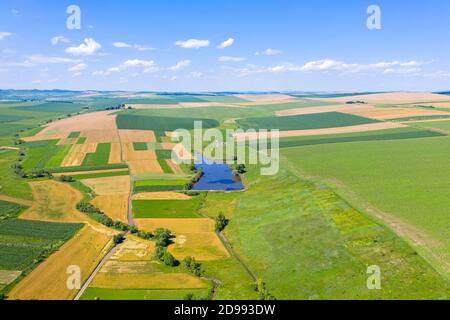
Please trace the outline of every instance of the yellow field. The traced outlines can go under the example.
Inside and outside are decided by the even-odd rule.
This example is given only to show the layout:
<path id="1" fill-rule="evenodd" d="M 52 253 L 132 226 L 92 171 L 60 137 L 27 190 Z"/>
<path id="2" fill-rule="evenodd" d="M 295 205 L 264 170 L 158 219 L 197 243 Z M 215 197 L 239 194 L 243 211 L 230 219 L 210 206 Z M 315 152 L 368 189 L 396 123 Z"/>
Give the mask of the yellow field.
<path id="1" fill-rule="evenodd" d="M 350 96 L 334 98 L 313 98 L 313 100 L 317 100 L 329 102 L 336 102 L 359 101 L 363 101 L 369 103 L 387 104 L 406 103 L 438 102 L 445 101 L 450 101 L 449 96 L 445 95 L 423 92 L 395 92 L 391 93 L 372 94 L 356 96 Z"/>
<path id="2" fill-rule="evenodd" d="M 115 129 L 110 129 L 108 130 L 92 130 L 82 131 L 81 135 L 82 137 L 86 137 L 86 143 L 119 143 L 119 138 L 118 131 Z"/>
<path id="3" fill-rule="evenodd" d="M 77 295 L 77 290 L 69 290 L 66 283 L 68 278 L 67 270 L 69 266 L 78 266 L 81 271 L 82 284 L 86 280 L 112 245 L 112 239 L 103 233 L 98 233 L 91 228 L 86 226 L 72 239 L 65 244 L 56 252 L 34 270 L 14 288 L 7 298 L 11 300 L 67 300 L 72 299 Z"/>
<path id="4" fill-rule="evenodd" d="M 191 197 L 187 195 L 182 193 L 172 192 L 150 192 L 148 193 L 142 193 L 136 194 L 133 196 L 133 200 L 189 200 L 192 198 Z"/>
<path id="5" fill-rule="evenodd" d="M 119 176 L 117 177 L 108 177 L 89 179 L 81 180 L 81 182 L 91 188 L 96 194 L 100 196 L 109 195 L 129 193 L 131 188 L 130 181 L 130 176 Z"/>
<path id="6" fill-rule="evenodd" d="M 379 120 L 397 119 L 401 118 L 421 116 L 435 116 L 450 115 L 450 112 L 441 111 L 429 109 L 400 108 L 379 108 L 369 107 L 367 108 L 358 109 L 352 110 L 344 110 L 341 112 L 346 113 Z"/>
<path id="7" fill-rule="evenodd" d="M 169 251 L 178 259 L 181 260 L 185 257 L 192 256 L 201 261 L 207 261 L 227 258 L 229 254 L 214 231 L 214 221 L 210 219 L 135 219 L 135 223 L 140 229 L 151 232 L 159 228 L 163 228 L 171 230 L 176 236 L 174 244 L 169 247 Z"/>
<path id="8" fill-rule="evenodd" d="M 130 235 L 129 235 L 122 245 L 119 248 L 109 260 L 114 261 L 152 261 L 155 247 L 155 243 L 153 241 L 149 241 Z"/>
<path id="9" fill-rule="evenodd" d="M 121 221 L 128 224 L 128 201 L 129 197 L 128 192 L 124 194 L 118 194 L 97 196 L 94 200 L 91 201 L 92 204 L 103 212 L 109 217 L 116 221 L 117 220 Z"/>
<path id="10" fill-rule="evenodd" d="M 61 166 L 64 167 L 81 166 L 86 156 L 86 154 L 91 153 L 95 153 L 97 148 L 97 144 L 95 143 L 86 143 L 84 144 L 74 144 L 62 162 Z"/>
<path id="11" fill-rule="evenodd" d="M 108 164 L 118 164 L 122 162 L 121 159 L 121 148 L 120 143 L 111 143 L 111 148 L 109 158 Z"/>
<path id="12" fill-rule="evenodd" d="M 80 191 L 73 188 L 69 185 L 52 180 L 47 180 L 45 181 L 38 181 L 29 183 L 32 190 L 35 201 L 32 206 L 23 213 L 20 217 L 22 219 L 60 222 L 83 222 L 88 220 L 85 215 L 76 210 L 76 205 L 83 197 Z"/>
<path id="13" fill-rule="evenodd" d="M 144 142 L 156 142 L 155 132 L 148 130 L 119 130 L 120 139 L 122 143 Z"/>
<path id="14" fill-rule="evenodd" d="M 185 273 L 148 273 L 144 274 L 136 273 L 105 273 L 99 272 L 89 287 L 97 288 L 118 289 L 182 289 L 187 288 L 191 289 L 198 288 L 207 288 L 208 286 L 207 282 Z"/>
<path id="15" fill-rule="evenodd" d="M 156 160 L 129 160 L 127 162 L 130 168 L 130 171 L 132 175 L 146 174 L 157 173 L 164 173 L 158 161 Z"/>
<path id="16" fill-rule="evenodd" d="M 87 171 L 71 172 L 59 173 L 55 173 L 52 175 L 57 177 L 60 176 L 64 176 L 83 175 L 96 174 L 101 173 L 120 172 L 126 172 L 129 170 L 125 168 L 121 169 L 117 169 L 103 170 Z"/>
<path id="17" fill-rule="evenodd" d="M 157 158 L 156 154 L 154 150 L 149 150 L 135 151 L 133 145 L 133 143 L 123 143 L 122 146 L 122 153 L 123 159 L 126 161 L 143 160 L 156 160 Z"/>
<path id="18" fill-rule="evenodd" d="M 117 131 L 115 111 L 101 111 L 103 112 L 88 113 L 68 118 L 53 122 L 45 126 L 45 128 L 36 135 L 32 137 L 25 138 L 25 141 L 34 141 L 54 139 L 64 139 L 72 132 L 82 132 L 81 136 L 86 137 L 85 132 L 94 130 L 99 131 L 99 135 L 106 130 Z"/>

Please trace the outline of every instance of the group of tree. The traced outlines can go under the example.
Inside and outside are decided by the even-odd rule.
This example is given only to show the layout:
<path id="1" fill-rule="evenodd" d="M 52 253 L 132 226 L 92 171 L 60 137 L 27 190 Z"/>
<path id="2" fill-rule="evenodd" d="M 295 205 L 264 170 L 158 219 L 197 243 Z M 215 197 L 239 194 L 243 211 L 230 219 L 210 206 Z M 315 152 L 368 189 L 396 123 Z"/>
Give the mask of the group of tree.
<path id="1" fill-rule="evenodd" d="M 179 261 L 175 259 L 175 258 L 166 248 L 171 244 L 174 237 L 171 231 L 166 229 L 159 228 L 154 231 L 153 238 L 155 242 L 155 258 L 162 262 L 168 266 L 175 267 L 179 265 Z"/>
<path id="2" fill-rule="evenodd" d="M 188 190 L 192 190 L 192 189 L 198 181 L 199 182 L 202 177 L 203 177 L 204 173 L 202 170 L 198 170 L 194 177 L 185 185 L 185 189 Z"/>
<path id="3" fill-rule="evenodd" d="M 220 212 L 218 216 L 215 219 L 215 228 L 216 232 L 222 232 L 226 227 L 229 223 L 229 220 L 226 218 L 222 212 Z"/>
<path id="4" fill-rule="evenodd" d="M 183 267 L 190 273 L 195 276 L 200 277 L 202 276 L 204 272 L 200 263 L 197 262 L 194 257 L 191 257 L 189 256 L 185 258 L 182 263 Z"/>
<path id="5" fill-rule="evenodd" d="M 127 108 L 125 104 L 119 104 L 119 105 L 111 107 L 108 107 L 104 110 L 122 110 Z"/>

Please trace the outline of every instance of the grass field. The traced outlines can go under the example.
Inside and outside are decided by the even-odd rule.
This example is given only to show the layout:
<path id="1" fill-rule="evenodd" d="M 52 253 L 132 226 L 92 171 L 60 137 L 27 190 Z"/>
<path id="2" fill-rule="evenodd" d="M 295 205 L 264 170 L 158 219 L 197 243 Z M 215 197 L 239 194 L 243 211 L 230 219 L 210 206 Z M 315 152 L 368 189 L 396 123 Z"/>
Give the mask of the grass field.
<path id="1" fill-rule="evenodd" d="M 17 158 L 17 151 L 8 151 L 0 151 L 0 193 L 6 195 L 25 199 L 32 200 L 32 194 L 31 189 L 28 184 L 26 180 L 17 177 L 11 168 L 13 164 Z"/>
<path id="2" fill-rule="evenodd" d="M 110 289 L 88 288 L 80 300 L 184 300 L 187 296 L 192 294 L 194 300 L 204 300 L 208 299 L 210 290 L 208 289 L 173 289 L 161 290 L 155 289 L 151 290 L 141 289 Z"/>
<path id="3" fill-rule="evenodd" d="M 284 117 L 271 117 L 249 118 L 236 121 L 244 129 L 262 129 L 297 130 L 319 129 L 326 128 L 332 128 L 375 123 L 379 122 L 376 120 L 370 119 L 352 115 L 335 112 L 303 115 Z"/>
<path id="4" fill-rule="evenodd" d="M 431 121 L 427 122 L 415 122 L 411 124 L 413 125 L 425 128 L 442 130 L 450 133 L 450 121 Z"/>
<path id="5" fill-rule="evenodd" d="M 234 248 L 255 273 L 266 282 L 269 292 L 279 299 L 354 299 L 449 298 L 449 284 L 404 242 L 387 229 L 353 208 L 325 186 L 317 185 L 301 179 L 294 173 L 283 167 L 278 175 L 269 177 L 260 176 L 258 169 L 251 166 L 246 176 L 248 188 L 247 192 L 234 195 L 237 202 L 231 215 L 231 224 L 226 228 L 226 233 Z M 377 292 L 366 289 L 366 267 L 373 264 L 379 265 L 383 271 L 383 289 Z M 229 195 L 215 194 L 213 198 L 208 197 L 205 206 L 206 212 L 210 212 L 215 204 L 230 203 Z M 300 162 L 302 158 L 297 155 L 295 159 Z"/>
<path id="6" fill-rule="evenodd" d="M 134 142 L 133 145 L 134 150 L 137 151 L 142 151 L 147 150 L 149 149 L 148 144 L 149 143 L 143 142 Z"/>
<path id="7" fill-rule="evenodd" d="M 448 161 L 450 154 L 450 139 L 446 137 L 436 138 L 340 144 L 304 147 L 283 150 L 282 154 L 289 159 L 308 174 L 326 179 L 343 193 L 357 197 L 361 206 L 368 204 L 385 213 L 386 218 L 396 219 L 398 227 L 396 231 L 412 241 L 420 248 L 425 251 L 427 258 L 431 259 L 437 267 L 449 276 L 450 231 L 447 227 L 450 223 L 450 217 L 446 210 L 450 205 L 449 191 L 450 187 L 447 182 L 450 178 L 450 165 Z"/>
<path id="8" fill-rule="evenodd" d="M 133 213 L 135 218 L 195 218 L 200 217 L 197 213 L 199 207 L 202 200 L 202 196 L 198 196 L 188 200 L 133 200 Z"/>

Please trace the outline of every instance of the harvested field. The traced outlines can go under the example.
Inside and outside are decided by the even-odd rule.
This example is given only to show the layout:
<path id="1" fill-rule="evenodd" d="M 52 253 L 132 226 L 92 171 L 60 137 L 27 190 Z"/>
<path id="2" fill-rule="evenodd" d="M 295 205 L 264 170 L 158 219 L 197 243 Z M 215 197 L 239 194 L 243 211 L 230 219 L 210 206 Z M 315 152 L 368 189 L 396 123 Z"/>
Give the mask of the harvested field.
<path id="1" fill-rule="evenodd" d="M 137 237 L 130 235 L 114 254 L 110 259 L 112 261 L 149 261 L 153 260 L 153 252 L 155 248 L 155 243 L 152 241 L 147 241 Z"/>
<path id="2" fill-rule="evenodd" d="M 372 94 L 356 96 L 349 96 L 334 98 L 314 98 L 314 100 L 318 100 L 328 102 L 336 102 L 359 101 L 363 101 L 367 103 L 387 104 L 406 103 L 436 102 L 450 101 L 450 97 L 449 96 L 431 93 L 411 92 L 395 92 L 391 93 Z"/>
<path id="3" fill-rule="evenodd" d="M 83 196 L 80 191 L 76 190 L 69 185 L 52 180 L 42 181 L 30 182 L 29 184 L 32 190 L 35 201 L 32 206 L 23 213 L 20 217 L 21 219 L 46 221 L 53 222 L 82 222 L 87 220 L 87 217 L 76 209 L 76 204 L 82 200 Z"/>
<path id="4" fill-rule="evenodd" d="M 175 174 L 183 174 L 183 170 L 181 169 L 179 165 L 175 164 L 171 159 L 165 159 L 165 161 L 167 164 Z"/>
<path id="5" fill-rule="evenodd" d="M 172 289 L 195 288 L 204 288 L 208 287 L 207 282 L 185 273 L 163 273 L 159 272 L 151 273 L 105 273 L 99 272 L 91 284 L 91 287 L 96 288 L 121 289 Z"/>
<path id="6" fill-rule="evenodd" d="M 69 152 L 64 159 L 61 165 L 63 167 L 74 167 L 81 166 L 85 158 L 88 153 L 95 153 L 97 149 L 97 144 L 95 143 L 88 143 L 86 144 L 74 144 L 71 148 Z"/>
<path id="7" fill-rule="evenodd" d="M 133 196 L 133 200 L 189 200 L 193 198 L 188 195 L 182 193 L 172 192 L 147 192 L 149 193 L 144 193 L 136 194 Z"/>
<path id="8" fill-rule="evenodd" d="M 126 104 L 127 107 L 131 107 L 134 109 L 178 109 L 182 107 L 178 104 L 166 104 L 168 105 L 162 104 Z"/>
<path id="9" fill-rule="evenodd" d="M 96 194 L 100 196 L 109 195 L 129 193 L 131 187 L 130 184 L 130 176 L 120 176 L 118 177 L 108 177 L 82 180 L 81 182 L 91 188 Z"/>
<path id="10" fill-rule="evenodd" d="M 91 202 L 94 206 L 98 208 L 103 212 L 109 217 L 116 221 L 117 220 L 121 221 L 128 224 L 128 217 L 127 219 L 128 211 L 128 204 L 129 196 L 128 192 L 123 194 L 103 195 L 97 197 L 93 200 Z"/>
<path id="11" fill-rule="evenodd" d="M 156 137 L 154 132 L 149 130 L 119 130 L 120 139 L 122 143 L 144 142 L 156 142 Z"/>
<path id="12" fill-rule="evenodd" d="M 20 276 L 22 272 L 20 271 L 1 270 L 0 271 L 0 290 L 4 287 L 8 285 L 14 281 L 14 280 Z"/>
<path id="13" fill-rule="evenodd" d="M 318 135 L 328 135 L 348 133 L 364 132 L 406 127 L 405 125 L 399 123 L 383 122 L 379 122 L 381 123 L 376 123 L 360 125 L 343 127 L 333 128 L 320 129 L 306 130 L 301 130 L 279 131 L 279 138 L 290 137 L 313 136 Z M 246 139 L 250 140 L 254 140 L 258 138 L 260 134 L 238 134 L 234 136 L 238 141 L 242 141 Z"/>
<path id="14" fill-rule="evenodd" d="M 110 152 L 108 164 L 117 164 L 122 162 L 121 159 L 121 147 L 120 143 L 111 143 L 111 147 Z"/>
<path id="15" fill-rule="evenodd" d="M 118 132 L 117 130 L 90 130 L 88 131 L 84 131 L 82 132 L 82 136 L 86 138 L 85 143 L 119 143 L 120 141 L 119 137 Z"/>
<path id="16" fill-rule="evenodd" d="M 130 169 L 131 174 L 134 175 L 144 174 L 155 173 L 164 173 L 164 172 L 159 163 L 158 160 L 129 160 L 128 162 Z"/>
<path id="17" fill-rule="evenodd" d="M 379 108 L 370 107 L 363 109 L 365 108 L 350 110 L 344 110 L 340 112 L 380 120 L 397 119 L 411 117 L 434 116 L 450 116 L 449 112 L 434 110 L 430 109 L 398 108 Z"/>
<path id="18" fill-rule="evenodd" d="M 209 261 L 227 258 L 229 254 L 214 231 L 214 221 L 210 219 L 197 219 L 135 219 L 135 222 L 139 228 L 151 232 L 159 228 L 163 228 L 171 230 L 176 236 L 174 240 L 174 244 L 169 247 L 169 251 L 178 259 L 182 260 L 184 257 L 193 256 L 200 261 Z"/>
<path id="19" fill-rule="evenodd" d="M 56 144 L 59 145 L 72 145 L 76 143 L 78 139 L 76 138 L 63 138 L 65 139 L 60 139 L 58 143 Z"/>
<path id="20" fill-rule="evenodd" d="M 122 145 L 122 154 L 124 161 L 148 160 L 156 160 L 157 158 L 156 154 L 154 150 L 149 150 L 135 151 L 134 148 L 133 143 L 125 143 L 123 144 Z"/>
<path id="21" fill-rule="evenodd" d="M 67 270 L 69 266 L 75 265 L 80 267 L 82 284 L 86 280 L 112 245 L 112 241 L 110 237 L 102 233 L 97 232 L 88 227 L 84 227 L 79 233 L 41 264 L 12 290 L 8 298 L 11 300 L 66 300 L 73 299 L 77 293 L 77 290 L 69 290 L 67 287 L 67 281 L 68 277 Z"/>
<path id="22" fill-rule="evenodd" d="M 54 139 L 62 139 L 67 138 L 70 133 L 75 132 L 82 132 L 81 136 L 85 136 L 83 132 L 87 131 L 96 130 L 101 132 L 107 130 L 116 130 L 116 115 L 112 114 L 116 111 L 104 111 L 100 112 L 84 114 L 54 122 L 48 125 L 36 135 L 32 137 L 25 138 L 26 141 L 34 141 Z"/>

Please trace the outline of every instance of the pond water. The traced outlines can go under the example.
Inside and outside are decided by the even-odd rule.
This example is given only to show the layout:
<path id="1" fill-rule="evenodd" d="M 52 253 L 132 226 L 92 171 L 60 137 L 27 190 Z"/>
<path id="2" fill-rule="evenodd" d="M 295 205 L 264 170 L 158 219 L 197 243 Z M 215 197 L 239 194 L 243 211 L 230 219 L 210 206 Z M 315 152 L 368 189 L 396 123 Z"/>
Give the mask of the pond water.
<path id="1" fill-rule="evenodd" d="M 200 156 L 202 163 L 200 164 L 196 164 L 196 170 L 203 170 L 204 175 L 202 177 L 199 182 L 196 183 L 192 189 L 194 191 L 234 191 L 243 190 L 244 186 L 240 178 L 236 178 L 232 171 L 227 164 L 211 162 L 207 162 Z"/>

